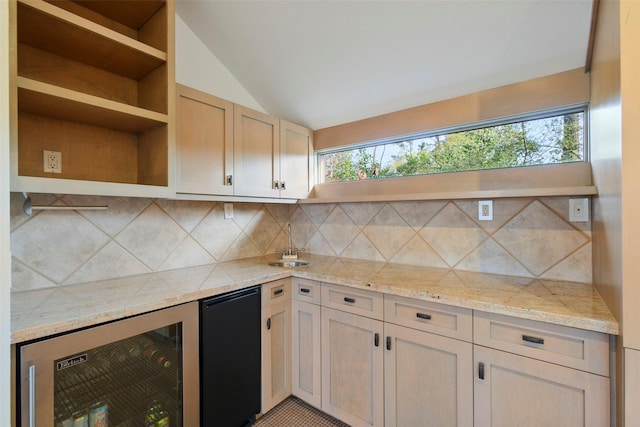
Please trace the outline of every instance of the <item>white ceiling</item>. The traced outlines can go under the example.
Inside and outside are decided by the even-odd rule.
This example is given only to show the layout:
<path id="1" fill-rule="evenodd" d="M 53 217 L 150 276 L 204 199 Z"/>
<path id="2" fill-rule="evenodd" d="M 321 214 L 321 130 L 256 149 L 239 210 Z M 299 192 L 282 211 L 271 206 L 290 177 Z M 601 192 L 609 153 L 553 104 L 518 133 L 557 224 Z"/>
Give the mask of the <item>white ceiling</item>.
<path id="1" fill-rule="evenodd" d="M 313 128 L 318 129 L 550 74 L 585 66 L 590 26 L 592 0 L 418 0 L 413 1 L 267 0 L 178 0 L 176 7 L 179 16 L 267 112 Z"/>

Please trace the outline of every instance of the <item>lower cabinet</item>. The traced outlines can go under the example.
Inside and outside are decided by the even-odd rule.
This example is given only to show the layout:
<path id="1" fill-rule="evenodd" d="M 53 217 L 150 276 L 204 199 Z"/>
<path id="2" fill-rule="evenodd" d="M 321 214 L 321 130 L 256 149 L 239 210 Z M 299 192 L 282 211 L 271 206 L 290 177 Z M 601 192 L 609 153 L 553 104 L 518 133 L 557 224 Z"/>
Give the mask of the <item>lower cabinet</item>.
<path id="1" fill-rule="evenodd" d="M 474 351 L 477 367 L 474 384 L 475 406 L 475 427 L 539 427 L 599 427 L 609 425 L 609 378 L 497 350 L 475 346 Z"/>
<path id="2" fill-rule="evenodd" d="M 509 426 L 530 427 L 544 426 L 555 427 L 586 427 L 609 426 L 610 417 L 609 337 L 605 334 L 535 321 L 476 311 L 474 315 L 474 415 L 476 427 L 505 427 Z"/>
<path id="3" fill-rule="evenodd" d="M 320 322 L 321 314 L 321 309 L 319 305 L 293 299 L 292 305 L 292 394 L 300 398 L 311 405 L 318 408 L 322 408 L 321 381 L 321 326 Z"/>
<path id="4" fill-rule="evenodd" d="M 384 422 L 383 377 L 383 322 L 381 321 L 328 308 L 322 307 L 321 312 L 322 332 L 322 407 L 323 411 L 347 423 L 352 427 L 369 426 L 382 426 Z"/>
<path id="5" fill-rule="evenodd" d="M 291 392 L 291 316 L 290 281 L 286 279 L 265 284 L 262 291 L 262 379 L 261 383 L 262 395 L 262 413 L 265 413 L 289 396 Z"/>
<path id="6" fill-rule="evenodd" d="M 610 425 L 609 337 L 605 334 L 430 302 L 367 291 L 294 278 L 292 294 L 292 362 L 293 394 L 353 427 L 370 426 L 402 427 L 409 426 L 470 427 L 597 427 Z"/>
<path id="7" fill-rule="evenodd" d="M 472 344 L 470 343 L 396 325 L 385 323 L 384 327 L 385 335 L 384 375 L 385 387 L 384 399 L 385 415 L 385 427 L 421 426 L 455 427 L 473 426 L 473 411 Z"/>

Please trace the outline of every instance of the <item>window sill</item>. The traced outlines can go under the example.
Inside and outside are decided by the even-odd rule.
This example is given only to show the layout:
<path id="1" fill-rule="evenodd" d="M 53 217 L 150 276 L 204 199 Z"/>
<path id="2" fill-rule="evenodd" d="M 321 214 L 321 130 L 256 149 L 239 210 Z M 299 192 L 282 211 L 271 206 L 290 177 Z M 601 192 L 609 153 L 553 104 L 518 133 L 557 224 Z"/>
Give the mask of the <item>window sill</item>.
<path id="1" fill-rule="evenodd" d="M 527 197 L 574 196 L 590 196 L 597 195 L 597 188 L 592 185 L 590 164 L 586 162 L 564 164 L 463 172 L 420 176 L 321 184 L 316 185 L 310 197 L 297 203 L 331 203 L 423 200 L 487 199 Z"/>

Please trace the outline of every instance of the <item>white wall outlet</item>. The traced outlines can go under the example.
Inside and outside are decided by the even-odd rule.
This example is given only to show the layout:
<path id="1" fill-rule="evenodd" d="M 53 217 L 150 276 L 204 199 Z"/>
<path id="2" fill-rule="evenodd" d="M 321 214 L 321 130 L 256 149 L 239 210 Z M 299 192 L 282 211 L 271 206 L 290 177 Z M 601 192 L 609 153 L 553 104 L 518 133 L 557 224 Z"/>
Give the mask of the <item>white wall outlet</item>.
<path id="1" fill-rule="evenodd" d="M 61 152 L 43 150 L 43 160 L 44 172 L 55 173 L 61 174 Z"/>
<path id="2" fill-rule="evenodd" d="M 589 212 L 589 198 L 580 198 L 578 199 L 569 199 L 569 220 L 572 222 L 588 222 L 590 217 Z"/>
<path id="3" fill-rule="evenodd" d="M 487 200 L 489 201 L 479 201 L 478 204 L 478 219 L 481 220 L 485 220 L 489 221 L 493 220 L 493 205 L 491 200 Z"/>
<path id="4" fill-rule="evenodd" d="M 224 203 L 224 218 L 227 219 L 232 219 L 234 218 L 233 203 Z"/>

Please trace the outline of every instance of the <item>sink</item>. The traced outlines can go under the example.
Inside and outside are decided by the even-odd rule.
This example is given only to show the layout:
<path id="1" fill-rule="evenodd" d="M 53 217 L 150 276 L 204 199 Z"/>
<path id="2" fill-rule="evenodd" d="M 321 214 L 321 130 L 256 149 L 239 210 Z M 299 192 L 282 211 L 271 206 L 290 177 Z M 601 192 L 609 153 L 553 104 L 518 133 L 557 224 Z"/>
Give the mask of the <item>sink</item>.
<path id="1" fill-rule="evenodd" d="M 269 262 L 269 265 L 273 266 L 286 267 L 295 267 L 307 265 L 309 264 L 309 262 L 305 260 L 299 259 L 295 260 L 279 260 L 271 262 Z"/>

